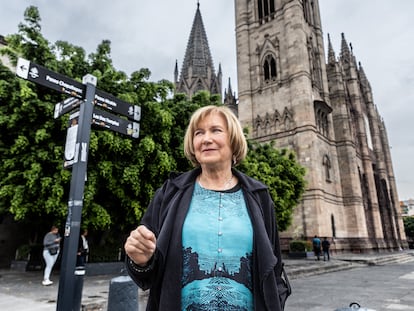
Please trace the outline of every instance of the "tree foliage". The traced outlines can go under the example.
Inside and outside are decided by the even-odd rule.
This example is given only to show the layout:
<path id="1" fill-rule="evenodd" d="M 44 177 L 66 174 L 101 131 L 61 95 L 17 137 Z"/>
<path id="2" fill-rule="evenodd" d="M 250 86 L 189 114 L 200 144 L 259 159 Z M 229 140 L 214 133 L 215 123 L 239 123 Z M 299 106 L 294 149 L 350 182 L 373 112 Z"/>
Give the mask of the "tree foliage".
<path id="1" fill-rule="evenodd" d="M 298 204 L 305 189 L 305 171 L 304 167 L 300 166 L 297 161 L 293 152 L 285 149 L 280 150 L 275 148 L 273 143 L 260 144 L 253 141 L 249 141 L 249 151 L 246 159 L 241 165 L 240 169 L 249 175 L 265 183 L 268 187 L 275 204 L 276 219 L 280 230 L 283 231 L 287 229 L 291 223 L 294 207 Z"/>
<path id="2" fill-rule="evenodd" d="M 403 217 L 404 226 L 406 235 L 410 240 L 414 240 L 414 216 L 409 216 L 411 217 Z"/>
<path id="3" fill-rule="evenodd" d="M 198 93 L 189 101 L 183 93 L 172 96 L 174 86 L 170 81 L 149 82 L 150 71 L 144 68 L 134 72 L 128 77 L 125 73 L 114 68 L 111 58 L 111 43 L 107 39 L 101 42 L 94 53 L 87 56 L 83 48 L 61 41 L 51 44 L 41 35 L 40 15 L 36 7 L 29 7 L 25 12 L 25 23 L 19 24 L 19 32 L 6 38 L 8 45 L 2 52 L 15 62 L 19 56 L 79 81 L 88 73 L 95 75 L 98 81 L 97 88 L 105 91 L 132 104 L 141 105 L 140 139 L 132 139 L 111 131 L 94 128 L 91 133 L 87 176 L 82 214 L 83 226 L 102 230 L 113 229 L 124 231 L 135 226 L 145 210 L 155 191 L 172 171 L 185 171 L 191 168 L 183 153 L 183 138 L 189 117 L 196 108 L 209 104 L 220 104 L 220 97 L 203 91 Z M 67 116 L 53 119 L 54 105 L 64 99 L 63 95 L 41 86 L 18 78 L 7 68 L 0 63 L 0 153 L 3 163 L 0 169 L 0 215 L 11 214 L 17 221 L 34 226 L 48 226 L 52 223 L 63 224 L 66 218 L 71 171 L 63 168 L 63 155 L 68 123 Z M 297 204 L 304 189 L 303 170 L 296 162 L 293 155 L 285 151 L 278 151 L 268 144 L 262 145 L 250 142 L 251 151 L 240 169 L 269 185 L 271 194 L 275 200 L 279 227 L 284 230 L 289 225 L 293 207 Z"/>

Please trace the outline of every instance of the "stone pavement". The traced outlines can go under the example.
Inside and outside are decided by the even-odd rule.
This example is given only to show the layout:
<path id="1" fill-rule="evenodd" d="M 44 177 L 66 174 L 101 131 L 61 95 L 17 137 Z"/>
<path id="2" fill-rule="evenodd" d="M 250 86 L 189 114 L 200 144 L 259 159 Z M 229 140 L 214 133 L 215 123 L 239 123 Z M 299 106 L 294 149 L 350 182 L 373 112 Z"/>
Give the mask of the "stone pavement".
<path id="1" fill-rule="evenodd" d="M 24 272 L 4 269 L 0 271 L 0 310 L 5 311 L 18 311 L 22 310 L 39 311 L 56 310 L 59 275 L 55 273 L 51 278 L 55 284 L 46 287 L 41 285 L 42 275 L 42 271 Z M 349 254 L 333 255 L 330 261 L 318 261 L 314 258 L 296 259 L 285 259 L 286 270 L 289 278 L 294 279 L 317 274 L 333 272 L 346 269 L 350 269 L 364 265 L 381 265 L 401 262 L 414 261 L 414 250 L 373 255 L 361 254 Z M 82 311 L 106 311 L 111 280 L 120 275 L 95 275 L 91 276 L 85 275 L 82 294 Z M 140 305 L 138 309 L 140 311 L 146 310 L 144 304 L 146 293 L 140 291 L 139 294 Z"/>

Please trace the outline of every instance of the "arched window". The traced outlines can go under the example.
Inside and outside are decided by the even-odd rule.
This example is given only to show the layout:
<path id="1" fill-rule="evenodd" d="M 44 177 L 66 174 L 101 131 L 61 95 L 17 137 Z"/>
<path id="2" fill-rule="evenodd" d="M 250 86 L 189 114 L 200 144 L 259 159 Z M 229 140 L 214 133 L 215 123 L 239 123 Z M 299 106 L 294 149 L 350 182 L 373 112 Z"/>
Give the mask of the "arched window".
<path id="1" fill-rule="evenodd" d="M 329 137 L 329 126 L 328 115 L 332 112 L 332 108 L 329 106 L 324 102 L 319 100 L 315 100 L 314 103 L 315 117 L 315 121 L 317 129 L 321 134 L 327 137 Z"/>
<path id="2" fill-rule="evenodd" d="M 266 57 L 263 64 L 263 69 L 264 81 L 269 81 L 275 79 L 277 75 L 276 62 L 276 61 L 272 54 L 271 56 L 270 54 L 266 56 Z"/>
<path id="3" fill-rule="evenodd" d="M 335 218 L 333 214 L 331 214 L 331 221 L 332 237 L 335 238 L 336 238 L 336 229 L 335 222 Z"/>
<path id="4" fill-rule="evenodd" d="M 199 79 L 196 84 L 194 88 L 194 94 L 199 91 L 204 90 L 205 88 L 202 81 L 200 80 L 202 79 Z"/>
<path id="5" fill-rule="evenodd" d="M 260 20 L 264 20 L 267 21 L 269 17 L 272 18 L 275 12 L 275 0 L 257 0 L 258 16 Z"/>
<path id="6" fill-rule="evenodd" d="M 331 173 L 330 175 L 331 167 L 331 162 L 329 157 L 327 156 L 329 155 L 325 155 L 323 158 L 322 163 L 325 169 L 325 179 L 327 182 L 331 182 Z"/>
<path id="7" fill-rule="evenodd" d="M 270 61 L 270 74 L 271 78 L 275 78 L 276 76 L 276 62 L 274 58 L 272 57 Z"/>

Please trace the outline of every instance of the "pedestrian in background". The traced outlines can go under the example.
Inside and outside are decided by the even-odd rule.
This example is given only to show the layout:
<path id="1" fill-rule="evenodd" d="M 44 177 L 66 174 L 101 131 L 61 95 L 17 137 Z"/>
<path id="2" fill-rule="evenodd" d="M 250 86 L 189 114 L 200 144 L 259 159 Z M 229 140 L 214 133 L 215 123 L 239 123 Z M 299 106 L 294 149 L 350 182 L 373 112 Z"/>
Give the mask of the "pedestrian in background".
<path id="1" fill-rule="evenodd" d="M 321 242 L 317 235 L 315 235 L 312 241 L 313 249 L 314 253 L 317 258 L 318 262 L 320 260 L 321 250 Z"/>
<path id="2" fill-rule="evenodd" d="M 44 271 L 44 275 L 42 285 L 47 286 L 54 283 L 50 280 L 50 275 L 54 265 L 58 257 L 60 249 L 60 244 L 61 238 L 58 231 L 59 231 L 56 226 L 52 226 L 50 231 L 44 236 L 43 243 L 44 248 L 43 251 L 43 257 L 45 261 L 46 265 Z"/>
<path id="3" fill-rule="evenodd" d="M 326 261 L 326 258 L 329 262 L 330 258 L 330 243 L 326 236 L 325 238 L 324 236 L 324 240 L 322 242 L 322 248 L 324 261 Z"/>
<path id="4" fill-rule="evenodd" d="M 88 229 L 83 229 L 82 233 L 79 238 L 78 249 L 77 258 L 77 262 L 76 266 L 85 266 L 87 261 L 87 259 L 89 252 L 89 247 L 87 237 L 88 233 Z"/>
<path id="5" fill-rule="evenodd" d="M 278 311 L 283 310 L 285 301 L 290 292 L 289 284 L 282 277 L 282 264 L 277 227 L 275 222 L 274 205 L 267 186 L 233 168 L 245 158 L 247 151 L 247 143 L 238 119 L 226 106 L 207 106 L 199 109 L 192 116 L 184 138 L 184 153 L 196 168 L 188 172 L 173 174 L 156 193 L 138 227 L 132 231 L 125 244 L 128 271 L 134 281 L 143 289 L 150 289 L 147 310 L 167 311 L 176 310 L 237 310 Z"/>

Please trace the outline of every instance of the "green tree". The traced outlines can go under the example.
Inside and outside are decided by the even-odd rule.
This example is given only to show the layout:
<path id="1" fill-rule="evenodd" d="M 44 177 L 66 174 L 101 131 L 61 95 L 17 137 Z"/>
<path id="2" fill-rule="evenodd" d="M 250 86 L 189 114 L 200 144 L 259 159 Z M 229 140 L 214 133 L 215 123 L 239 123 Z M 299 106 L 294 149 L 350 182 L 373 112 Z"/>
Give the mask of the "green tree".
<path id="1" fill-rule="evenodd" d="M 123 232 L 137 224 L 157 188 L 161 185 L 171 171 L 187 171 L 192 167 L 183 154 L 183 137 L 190 115 L 199 107 L 210 104 L 220 104 L 220 97 L 201 90 L 189 101 L 183 93 L 172 96 L 173 84 L 166 80 L 150 82 L 150 71 L 144 68 L 133 72 L 130 77 L 114 68 L 110 55 L 110 41 L 104 40 L 89 57 L 82 48 L 60 40 L 52 45 L 41 35 L 40 15 L 36 7 L 29 7 L 25 13 L 25 23 L 19 24 L 19 33 L 7 37 L 8 47 L 3 50 L 15 63 L 20 56 L 79 81 L 89 72 L 98 78 L 98 88 L 130 103 L 141 106 L 143 118 L 140 122 L 140 139 L 134 139 L 106 130 L 94 128 L 91 133 L 87 180 L 85 188 L 82 216 L 83 225 L 104 231 L 110 237 L 112 230 Z M 0 168 L 0 214 L 11 214 L 17 220 L 29 226 L 46 228 L 52 223 L 65 223 L 71 171 L 63 168 L 63 154 L 68 124 L 67 115 L 53 120 L 54 105 L 66 97 L 41 86 L 18 78 L 0 63 L 0 154 L 4 164 Z M 303 170 L 295 161 L 294 156 L 286 151 L 278 151 L 268 144 L 260 145 L 250 141 L 250 153 L 240 169 L 269 185 L 271 194 L 275 201 L 279 227 L 284 230 L 289 225 L 293 207 L 298 203 L 304 187 Z"/>
<path id="2" fill-rule="evenodd" d="M 408 217 L 403 217 L 404 226 L 406 235 L 408 239 L 414 240 L 414 217 L 412 216 Z"/>
<path id="3" fill-rule="evenodd" d="M 279 230 L 283 231 L 287 229 L 291 224 L 294 207 L 299 203 L 305 188 L 306 183 L 304 177 L 306 172 L 304 167 L 300 166 L 296 160 L 294 153 L 286 149 L 279 150 L 274 147 L 274 143 L 267 143 L 263 144 L 253 141 L 249 141 L 249 151 L 246 160 L 241 164 L 240 169 L 249 175 L 258 179 L 267 185 L 275 204 L 276 219 L 278 224 Z"/>

